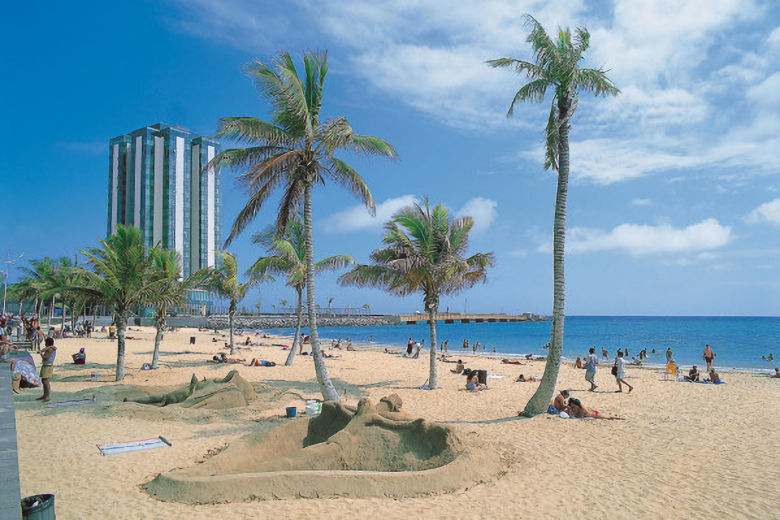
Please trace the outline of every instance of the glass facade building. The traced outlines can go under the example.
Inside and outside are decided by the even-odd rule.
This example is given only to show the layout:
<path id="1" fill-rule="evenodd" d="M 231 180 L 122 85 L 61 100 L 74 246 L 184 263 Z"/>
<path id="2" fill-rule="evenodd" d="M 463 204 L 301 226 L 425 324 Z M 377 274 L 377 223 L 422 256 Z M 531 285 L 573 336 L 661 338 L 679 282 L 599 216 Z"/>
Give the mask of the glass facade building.
<path id="1" fill-rule="evenodd" d="M 146 246 L 160 245 L 181 255 L 184 278 L 199 269 L 215 265 L 215 254 L 221 243 L 221 185 L 220 172 L 214 168 L 206 168 L 207 163 L 219 153 L 219 144 L 208 137 L 198 135 L 180 126 L 158 123 L 112 138 L 109 144 L 109 158 L 107 235 L 112 234 L 120 224 L 136 227 L 141 230 Z"/>

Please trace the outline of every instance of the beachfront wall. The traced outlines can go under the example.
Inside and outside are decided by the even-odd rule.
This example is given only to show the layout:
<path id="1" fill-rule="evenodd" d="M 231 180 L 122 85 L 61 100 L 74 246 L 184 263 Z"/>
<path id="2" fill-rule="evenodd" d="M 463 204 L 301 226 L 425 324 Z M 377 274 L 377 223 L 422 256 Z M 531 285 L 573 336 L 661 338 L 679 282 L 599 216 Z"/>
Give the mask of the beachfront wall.
<path id="1" fill-rule="evenodd" d="M 109 145 L 107 236 L 114 233 L 118 225 L 133 226 L 141 230 L 145 245 L 150 246 L 158 244 L 181 255 L 184 278 L 201 268 L 214 266 L 221 239 L 221 173 L 215 168 L 204 169 L 206 164 L 219 153 L 219 143 L 209 138 L 200 136 L 182 127 L 158 123 L 111 139 Z"/>

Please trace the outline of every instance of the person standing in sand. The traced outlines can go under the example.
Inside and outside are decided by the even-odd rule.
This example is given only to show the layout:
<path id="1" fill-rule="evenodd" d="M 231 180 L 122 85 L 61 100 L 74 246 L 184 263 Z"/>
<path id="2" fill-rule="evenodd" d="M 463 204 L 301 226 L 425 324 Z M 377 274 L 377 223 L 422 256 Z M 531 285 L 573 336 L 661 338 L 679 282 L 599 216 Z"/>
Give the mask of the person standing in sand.
<path id="1" fill-rule="evenodd" d="M 619 353 L 615 360 L 615 378 L 618 385 L 618 392 L 622 392 L 622 384 L 624 384 L 629 388 L 628 393 L 631 393 L 634 387 L 625 381 L 625 360 L 622 353 Z"/>
<path id="2" fill-rule="evenodd" d="M 703 352 L 703 358 L 707 365 L 708 372 L 712 367 L 712 363 L 716 355 L 707 343 Z"/>
<path id="3" fill-rule="evenodd" d="M 42 366 L 40 372 L 40 377 L 43 389 L 43 395 L 36 399 L 46 402 L 50 401 L 50 379 L 53 374 L 53 367 L 56 356 L 56 349 L 53 338 L 45 338 L 45 347 L 40 353 L 42 360 Z"/>
<path id="4" fill-rule="evenodd" d="M 588 391 L 594 391 L 598 387 L 595 383 L 595 377 L 597 369 L 598 360 L 595 354 L 595 347 L 591 347 L 589 350 L 589 354 L 586 360 L 585 368 L 586 370 L 585 379 L 590 383 L 591 387 Z"/>

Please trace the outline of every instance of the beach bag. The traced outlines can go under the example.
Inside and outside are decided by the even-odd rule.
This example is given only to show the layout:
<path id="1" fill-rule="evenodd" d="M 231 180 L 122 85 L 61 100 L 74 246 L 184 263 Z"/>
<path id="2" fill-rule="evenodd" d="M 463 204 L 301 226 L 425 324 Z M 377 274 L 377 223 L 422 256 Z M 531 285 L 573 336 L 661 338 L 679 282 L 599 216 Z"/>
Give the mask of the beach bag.
<path id="1" fill-rule="evenodd" d="M 611 369 L 611 373 L 614 377 L 615 376 L 617 375 L 617 366 L 615 363 Z"/>

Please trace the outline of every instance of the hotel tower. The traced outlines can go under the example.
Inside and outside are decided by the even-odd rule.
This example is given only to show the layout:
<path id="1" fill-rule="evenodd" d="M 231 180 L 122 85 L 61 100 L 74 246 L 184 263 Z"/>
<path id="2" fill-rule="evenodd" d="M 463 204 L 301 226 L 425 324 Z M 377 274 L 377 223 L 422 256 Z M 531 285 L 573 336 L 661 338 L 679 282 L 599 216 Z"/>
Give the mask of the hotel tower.
<path id="1" fill-rule="evenodd" d="M 221 243 L 221 187 L 219 171 L 204 166 L 219 152 L 219 144 L 210 138 L 198 135 L 185 128 L 158 123 L 111 139 L 109 147 L 108 204 L 107 235 L 111 235 L 119 224 L 136 227 L 141 230 L 144 242 L 148 246 L 160 244 L 165 248 L 177 251 L 182 257 L 183 274 L 185 278 L 201 268 L 215 265 L 215 254 Z"/>

